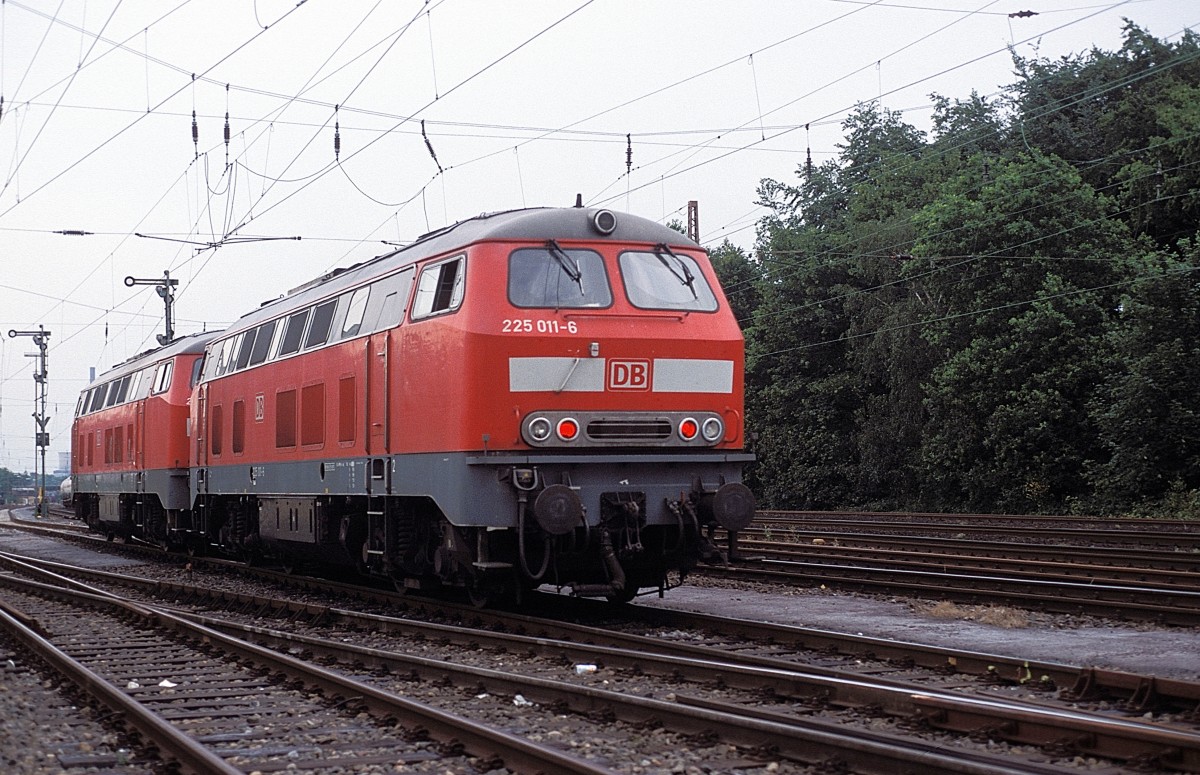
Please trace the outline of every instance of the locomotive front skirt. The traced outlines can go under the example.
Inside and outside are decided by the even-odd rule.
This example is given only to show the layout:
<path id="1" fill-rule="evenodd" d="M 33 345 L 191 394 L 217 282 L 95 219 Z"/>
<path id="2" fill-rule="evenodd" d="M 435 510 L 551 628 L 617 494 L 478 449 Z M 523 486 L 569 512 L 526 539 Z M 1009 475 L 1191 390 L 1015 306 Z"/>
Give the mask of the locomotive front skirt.
<path id="1" fill-rule="evenodd" d="M 129 423 L 107 385 L 171 359 L 191 357 L 197 362 L 186 390 L 186 413 L 137 443 L 183 446 L 186 454 L 171 476 L 186 470 L 186 495 L 173 488 L 160 494 L 88 471 L 77 448 L 77 510 L 99 528 L 200 551 L 357 567 L 363 573 L 389 577 L 400 587 L 462 586 L 480 603 L 548 583 L 579 593 L 626 601 L 643 588 L 663 589 L 702 559 L 720 556 L 706 534 L 719 525 L 734 533 L 750 523 L 755 499 L 741 481 L 743 450 L 743 339 L 704 250 L 673 230 L 635 216 L 581 208 L 520 210 L 481 216 L 428 235 L 407 247 L 316 279 L 257 309 L 223 332 L 142 357 L 103 376 L 80 399 L 77 445 Z M 137 472 L 138 452 L 107 456 L 110 468 Z M 81 493 L 106 488 L 103 496 L 80 504 Z"/>

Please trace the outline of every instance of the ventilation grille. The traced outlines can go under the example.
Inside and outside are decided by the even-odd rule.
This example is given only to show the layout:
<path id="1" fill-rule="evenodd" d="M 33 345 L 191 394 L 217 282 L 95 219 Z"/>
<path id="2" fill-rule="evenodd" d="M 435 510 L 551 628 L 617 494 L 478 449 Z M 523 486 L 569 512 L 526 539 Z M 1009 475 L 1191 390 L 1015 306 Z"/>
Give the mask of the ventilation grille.
<path id="1" fill-rule="evenodd" d="M 598 441 L 627 441 L 632 442 L 661 441 L 669 439 L 672 434 L 672 425 L 668 420 L 660 418 L 654 419 L 596 419 L 587 423 L 586 432 L 588 438 Z"/>

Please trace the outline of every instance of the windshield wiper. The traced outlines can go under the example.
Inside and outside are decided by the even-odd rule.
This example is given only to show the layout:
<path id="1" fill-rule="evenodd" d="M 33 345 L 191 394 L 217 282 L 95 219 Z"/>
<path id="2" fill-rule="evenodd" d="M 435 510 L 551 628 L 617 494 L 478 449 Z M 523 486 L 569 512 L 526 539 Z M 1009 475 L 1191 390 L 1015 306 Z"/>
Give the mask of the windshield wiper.
<path id="1" fill-rule="evenodd" d="M 663 242 L 655 246 L 654 251 L 656 256 L 659 260 L 682 284 L 687 286 L 692 293 L 694 298 L 698 299 L 698 295 L 694 286 L 695 279 L 686 263 Z M 678 273 L 663 256 L 663 252 L 674 258 L 683 274 Z"/>
<path id="2" fill-rule="evenodd" d="M 547 241 L 547 250 L 555 259 L 564 273 L 579 287 L 581 296 L 585 296 L 582 280 L 582 273 L 577 262 L 573 259 L 559 246 L 555 240 L 552 239 Z"/>

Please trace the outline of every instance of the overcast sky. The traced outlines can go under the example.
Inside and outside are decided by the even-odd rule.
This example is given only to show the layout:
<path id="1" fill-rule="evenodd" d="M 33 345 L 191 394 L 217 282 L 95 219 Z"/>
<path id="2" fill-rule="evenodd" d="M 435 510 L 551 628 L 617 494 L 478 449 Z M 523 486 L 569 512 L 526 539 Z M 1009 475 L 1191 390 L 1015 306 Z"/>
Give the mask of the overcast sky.
<path id="1" fill-rule="evenodd" d="M 484 212 L 583 201 L 660 220 L 685 220 L 688 200 L 698 200 L 703 244 L 753 246 L 756 184 L 765 177 L 792 183 L 809 146 L 817 164 L 836 156 L 841 120 L 860 102 L 876 100 L 927 130 L 931 92 L 954 98 L 993 94 L 1014 80 L 1011 53 L 1052 57 L 1120 46 L 1123 17 L 1171 41 L 1200 24 L 1200 6 L 1192 0 L 861 0 L 675 0 L 564 0 L 560 2 L 477 0 L 5 0 L 0 15 L 0 468 L 33 470 L 33 342 L 5 336 L 10 329 L 50 330 L 50 469 L 67 449 L 75 400 L 90 376 L 152 346 L 162 327 L 162 303 L 152 288 L 126 288 L 124 278 L 178 277 L 176 334 L 221 328 L 262 303 L 334 267 L 362 261 L 427 231 Z"/>

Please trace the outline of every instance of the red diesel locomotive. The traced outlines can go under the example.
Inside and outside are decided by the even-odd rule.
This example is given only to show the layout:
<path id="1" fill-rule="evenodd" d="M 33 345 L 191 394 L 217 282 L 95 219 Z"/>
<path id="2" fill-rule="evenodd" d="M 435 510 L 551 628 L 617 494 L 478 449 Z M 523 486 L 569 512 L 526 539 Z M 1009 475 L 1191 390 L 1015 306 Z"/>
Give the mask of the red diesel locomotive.
<path id="1" fill-rule="evenodd" d="M 96 530 L 125 537 L 135 536 L 166 544 L 168 537 L 177 538 L 190 523 L 188 416 L 191 391 L 198 378 L 205 345 L 217 334 L 211 333 L 182 338 L 165 347 L 140 354 L 100 376 L 78 399 L 72 431 L 72 504 L 78 516 Z"/>
<path id="2" fill-rule="evenodd" d="M 177 513 L 159 540 L 234 554 L 357 566 L 363 572 L 390 578 L 400 587 L 459 586 L 480 603 L 545 583 L 570 588 L 574 594 L 627 600 L 643 587 L 665 589 L 670 571 L 685 573 L 714 549 L 704 532 L 717 524 L 735 532 L 750 523 L 755 500 L 740 480 L 743 463 L 743 339 L 703 250 L 677 232 L 645 219 L 598 209 L 525 209 L 481 216 L 427 235 L 410 246 L 320 278 L 262 306 L 210 340 L 190 404 L 190 509 Z"/>

